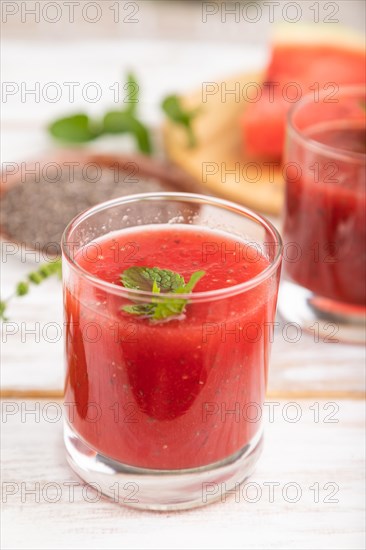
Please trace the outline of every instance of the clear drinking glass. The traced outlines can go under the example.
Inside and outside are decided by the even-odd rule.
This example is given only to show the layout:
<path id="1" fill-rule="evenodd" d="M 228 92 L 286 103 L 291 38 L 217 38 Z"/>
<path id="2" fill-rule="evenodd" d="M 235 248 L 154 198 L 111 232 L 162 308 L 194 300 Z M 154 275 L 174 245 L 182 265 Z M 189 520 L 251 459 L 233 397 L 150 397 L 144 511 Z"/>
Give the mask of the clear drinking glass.
<path id="1" fill-rule="evenodd" d="M 329 99 L 329 92 L 317 98 L 312 94 L 305 97 L 295 105 L 289 115 L 285 167 L 287 176 L 284 218 L 284 264 L 285 280 L 280 287 L 279 310 L 288 321 L 296 322 L 320 337 L 336 341 L 365 342 L 366 259 L 365 179 L 366 157 L 366 117 L 365 87 L 340 88 L 335 98 Z"/>
<path id="2" fill-rule="evenodd" d="M 158 510 L 179 509 L 202 505 L 219 498 L 251 474 L 260 453 L 262 437 L 261 409 L 264 399 L 280 272 L 282 247 L 280 235 L 267 220 L 239 205 L 210 197 L 181 193 L 149 193 L 116 199 L 90 209 L 73 220 L 65 231 L 62 243 L 66 338 L 65 441 L 69 463 L 80 477 L 116 501 L 133 507 Z M 180 299 L 187 300 L 184 312 L 159 322 L 145 316 L 133 315 L 130 308 L 177 298 L 173 293 L 157 294 L 147 290 L 124 288 L 115 274 L 137 265 L 190 273 L 202 269 L 206 272 L 193 293 L 179 295 Z"/>

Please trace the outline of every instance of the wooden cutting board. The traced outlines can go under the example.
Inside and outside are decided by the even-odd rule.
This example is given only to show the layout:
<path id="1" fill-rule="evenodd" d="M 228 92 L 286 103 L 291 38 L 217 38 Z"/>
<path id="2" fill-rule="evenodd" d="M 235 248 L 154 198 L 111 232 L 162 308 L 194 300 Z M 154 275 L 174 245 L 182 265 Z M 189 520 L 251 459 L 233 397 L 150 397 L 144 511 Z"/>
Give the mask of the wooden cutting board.
<path id="1" fill-rule="evenodd" d="M 163 132 L 165 148 L 168 156 L 172 161 L 182 168 L 210 193 L 241 203 L 256 210 L 275 215 L 281 211 L 284 185 L 280 168 L 271 169 L 262 162 L 247 157 L 244 152 L 240 132 L 239 118 L 245 113 L 245 106 L 249 104 L 242 97 L 242 91 L 248 89 L 248 93 L 254 94 L 254 88 L 245 88 L 248 83 L 260 83 L 262 79 L 261 73 L 252 73 L 238 76 L 217 84 L 210 95 L 203 92 L 202 88 L 183 97 L 183 103 L 189 109 L 200 107 L 201 111 L 194 122 L 194 130 L 199 144 L 194 148 L 188 148 L 186 132 L 179 126 L 168 122 L 164 125 Z M 234 89 L 240 90 L 240 102 L 234 94 L 224 92 Z"/>

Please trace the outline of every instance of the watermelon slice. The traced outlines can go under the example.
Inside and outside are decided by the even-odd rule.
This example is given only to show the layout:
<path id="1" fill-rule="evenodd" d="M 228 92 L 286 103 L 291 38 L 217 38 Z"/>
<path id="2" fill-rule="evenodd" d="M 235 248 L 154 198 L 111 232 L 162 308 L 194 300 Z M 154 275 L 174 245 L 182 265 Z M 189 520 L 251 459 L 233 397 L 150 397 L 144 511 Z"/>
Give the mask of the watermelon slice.
<path id="1" fill-rule="evenodd" d="M 291 106 L 306 93 L 318 94 L 325 93 L 328 100 L 336 99 L 338 86 L 366 83 L 366 56 L 364 38 L 344 29 L 335 31 L 326 26 L 322 26 L 298 25 L 281 26 L 277 27 L 269 65 L 266 71 L 262 85 L 262 94 L 258 102 L 247 104 L 241 120 L 245 153 L 250 156 L 277 160 L 281 158 L 285 141 L 286 115 Z"/>

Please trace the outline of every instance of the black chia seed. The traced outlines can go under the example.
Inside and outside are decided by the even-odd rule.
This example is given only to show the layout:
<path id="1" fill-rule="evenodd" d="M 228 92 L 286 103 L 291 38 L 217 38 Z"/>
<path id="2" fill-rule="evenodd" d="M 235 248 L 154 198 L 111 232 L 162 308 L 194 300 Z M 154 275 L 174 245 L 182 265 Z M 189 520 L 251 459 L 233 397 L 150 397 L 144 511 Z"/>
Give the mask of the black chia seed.
<path id="1" fill-rule="evenodd" d="M 69 170 L 63 170 L 59 178 L 54 182 L 46 179 L 41 175 L 37 178 L 11 186 L 1 197 L 0 209 L 1 231 L 8 238 L 24 245 L 41 250 L 50 250 L 50 244 L 53 251 L 60 253 L 60 242 L 62 234 L 67 224 L 79 213 L 97 204 L 107 200 L 131 194 L 167 189 L 167 186 L 155 179 L 140 179 L 130 182 L 128 177 L 120 177 L 116 183 L 114 171 L 103 169 L 101 177 L 96 181 L 85 180 L 81 169 L 75 169 L 73 173 L 73 181 L 70 181 Z"/>

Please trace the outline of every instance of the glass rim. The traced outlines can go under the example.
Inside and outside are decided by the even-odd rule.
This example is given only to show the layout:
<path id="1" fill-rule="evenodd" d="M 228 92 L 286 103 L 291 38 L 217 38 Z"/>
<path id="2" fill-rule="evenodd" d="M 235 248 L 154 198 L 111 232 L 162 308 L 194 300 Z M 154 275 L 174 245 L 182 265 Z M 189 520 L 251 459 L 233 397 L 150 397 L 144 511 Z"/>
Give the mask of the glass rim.
<path id="1" fill-rule="evenodd" d="M 158 296 L 152 292 L 126 288 L 104 280 L 90 273 L 78 264 L 70 252 L 68 237 L 83 221 L 102 211 L 119 205 L 144 201 L 173 200 L 187 200 L 192 203 L 203 203 L 221 207 L 251 219 L 261 225 L 272 235 L 274 242 L 277 246 L 275 257 L 265 269 L 247 281 L 228 287 L 184 294 L 179 294 L 180 298 L 195 302 L 218 298 L 224 298 L 244 292 L 259 285 L 274 274 L 281 263 L 283 246 L 281 235 L 271 222 L 259 214 L 243 206 L 227 200 L 206 195 L 191 193 L 157 191 L 123 196 L 98 204 L 80 213 L 69 222 L 64 231 L 61 241 L 62 256 L 67 260 L 69 266 L 80 276 L 97 287 L 117 295 L 131 299 L 136 298 L 154 298 Z M 177 297 L 177 294 L 167 292 L 161 295 L 161 299 Z M 184 224 L 168 224 L 172 226 Z M 141 225 L 135 227 L 145 227 Z"/>
<path id="2" fill-rule="evenodd" d="M 366 153 L 361 153 L 352 151 L 348 151 L 334 146 L 324 144 L 318 141 L 305 136 L 303 132 L 297 128 L 294 122 L 294 116 L 305 106 L 316 103 L 314 100 L 314 93 L 309 92 L 305 95 L 297 102 L 292 106 L 287 114 L 287 131 L 288 135 L 292 134 L 301 142 L 308 147 L 317 151 L 337 159 L 349 161 L 358 160 L 362 163 L 366 163 Z M 340 86 L 337 92 L 341 95 L 345 95 L 349 96 L 366 94 L 366 85 L 360 84 L 361 85 L 345 86 Z M 323 90 L 319 95 L 319 102 L 323 98 L 329 95 L 329 91 Z"/>

